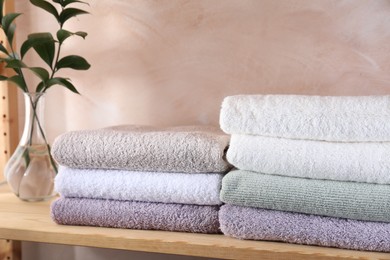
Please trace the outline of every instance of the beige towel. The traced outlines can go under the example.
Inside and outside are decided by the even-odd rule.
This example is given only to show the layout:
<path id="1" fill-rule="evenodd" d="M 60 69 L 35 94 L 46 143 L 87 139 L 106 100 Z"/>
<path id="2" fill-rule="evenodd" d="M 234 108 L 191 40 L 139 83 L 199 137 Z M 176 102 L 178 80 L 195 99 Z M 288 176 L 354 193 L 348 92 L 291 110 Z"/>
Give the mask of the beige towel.
<path id="1" fill-rule="evenodd" d="M 217 128 L 206 126 L 190 126 L 166 128 L 160 128 L 148 126 L 118 126 L 95 130 L 89 130 L 69 132 L 58 137 L 54 142 L 52 149 L 53 157 L 59 164 L 74 168 L 122 169 L 122 170 L 145 171 L 184 172 L 190 173 L 197 172 L 223 172 L 229 169 L 229 165 L 224 159 L 224 153 L 229 141 L 229 136 L 224 134 Z"/>

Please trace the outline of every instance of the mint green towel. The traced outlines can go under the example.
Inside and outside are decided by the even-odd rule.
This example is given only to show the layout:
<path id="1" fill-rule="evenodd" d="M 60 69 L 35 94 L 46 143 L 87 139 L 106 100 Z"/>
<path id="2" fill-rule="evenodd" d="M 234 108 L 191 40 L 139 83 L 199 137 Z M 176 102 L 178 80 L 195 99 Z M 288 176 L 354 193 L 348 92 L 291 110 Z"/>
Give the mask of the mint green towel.
<path id="1" fill-rule="evenodd" d="M 221 194 L 221 200 L 226 203 L 242 206 L 303 213 L 360 220 L 390 222 L 390 185 L 372 184 L 364 183 L 309 179 L 271 175 L 239 170 L 229 172 L 223 179 Z"/>

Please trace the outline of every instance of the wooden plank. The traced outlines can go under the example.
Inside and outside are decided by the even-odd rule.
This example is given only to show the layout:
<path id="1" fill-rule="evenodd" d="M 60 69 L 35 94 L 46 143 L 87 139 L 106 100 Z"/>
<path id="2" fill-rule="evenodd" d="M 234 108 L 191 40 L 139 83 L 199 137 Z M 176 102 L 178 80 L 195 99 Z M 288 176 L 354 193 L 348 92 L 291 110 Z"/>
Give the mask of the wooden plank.
<path id="1" fill-rule="evenodd" d="M 4 179 L 4 175 L 3 172 L 5 164 L 15 149 L 18 143 L 19 138 L 18 129 L 18 120 L 17 115 L 18 111 L 17 104 L 17 91 L 15 87 L 0 81 L 0 98 L 1 102 L 0 111 L 0 115 L 2 119 L 2 122 L 0 126 L 0 170 L 0 181 Z"/>
<path id="2" fill-rule="evenodd" d="M 296 245 L 273 242 L 245 241 L 231 238 L 220 235 L 211 235 L 156 231 L 130 230 L 122 229 L 91 227 L 61 226 L 54 223 L 50 217 L 50 201 L 34 203 L 28 203 L 21 201 L 8 191 L 4 186 L 0 195 L 0 238 L 16 240 L 72 245 L 140 251 L 162 253 L 208 257 L 228 259 L 321 259 L 390 259 L 390 254 L 337 249 L 311 246 Z"/>
<path id="3" fill-rule="evenodd" d="M 0 127 L 0 182 L 4 180 L 4 176 L 3 172 L 5 164 L 15 149 L 17 145 L 19 140 L 18 127 L 18 111 L 17 94 L 17 90 L 16 86 L 5 81 L 0 81 L 0 98 L 1 102 L 0 109 L 0 114 L 2 121 Z M 14 1 L 7 0 L 5 6 L 5 12 L 9 12 L 14 10 Z M 9 76 L 12 72 L 9 70 L 5 70 L 3 66 L 1 66 L 0 71 L 2 75 L 5 74 Z M 1 39 L 7 47 L 4 35 L 1 35 Z"/>
<path id="4" fill-rule="evenodd" d="M 0 98 L 1 102 L 0 109 L 0 115 L 2 119 L 0 126 L 0 183 L 4 183 L 5 180 L 4 175 L 4 168 L 7 161 L 14 151 L 18 143 L 19 137 L 18 130 L 18 114 L 17 91 L 16 86 L 4 81 L 0 81 Z M 21 241 L 0 240 L 0 260 L 21 260 Z M 6 13 L 14 11 L 14 0 L 5 0 L 4 12 Z M 10 70 L 5 70 L 3 66 L 0 66 L 0 71 L 2 75 L 10 75 Z M 8 49 L 8 46 L 3 33 L 0 38 Z"/>
<path id="5" fill-rule="evenodd" d="M 11 240 L 0 240 L 0 260 L 10 260 L 12 253 Z"/>
<path id="6" fill-rule="evenodd" d="M 0 260 L 21 260 L 21 243 L 20 241 L 4 240 L 0 240 Z"/>

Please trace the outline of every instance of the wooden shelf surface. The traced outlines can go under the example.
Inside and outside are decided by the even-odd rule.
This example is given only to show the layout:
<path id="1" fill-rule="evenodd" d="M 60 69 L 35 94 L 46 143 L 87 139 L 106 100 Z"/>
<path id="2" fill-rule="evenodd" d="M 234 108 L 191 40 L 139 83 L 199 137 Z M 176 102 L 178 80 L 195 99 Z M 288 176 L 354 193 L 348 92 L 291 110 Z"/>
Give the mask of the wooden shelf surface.
<path id="1" fill-rule="evenodd" d="M 50 201 L 46 202 L 31 203 L 23 202 L 10 193 L 4 185 L 0 189 L 0 238 L 14 240 L 96 247 L 151 252 L 229 259 L 319 259 L 390 259 L 390 254 L 347 250 L 290 244 L 274 242 L 246 241 L 231 238 L 220 235 L 211 235 L 156 231 L 131 230 L 93 227 L 63 226 L 55 224 L 50 218 Z"/>

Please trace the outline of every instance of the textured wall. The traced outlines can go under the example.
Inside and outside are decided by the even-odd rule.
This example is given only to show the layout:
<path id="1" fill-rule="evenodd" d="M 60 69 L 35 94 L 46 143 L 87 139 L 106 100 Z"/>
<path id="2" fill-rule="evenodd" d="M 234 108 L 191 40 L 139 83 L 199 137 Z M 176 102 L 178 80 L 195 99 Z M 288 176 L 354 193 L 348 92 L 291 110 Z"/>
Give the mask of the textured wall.
<path id="1" fill-rule="evenodd" d="M 91 0 L 89 9 L 93 15 L 82 16 L 67 27 L 76 30 L 82 29 L 90 33 L 86 41 L 72 38 L 65 46 L 67 52 L 82 54 L 88 58 L 93 67 L 87 72 L 67 72 L 81 91 L 82 96 L 76 96 L 55 86 L 50 92 L 47 101 L 50 139 L 66 130 L 98 127 L 114 124 L 129 123 L 167 125 L 206 123 L 217 124 L 220 104 L 224 96 L 242 93 L 288 93 L 336 95 L 390 94 L 390 0 L 286 0 L 282 1 L 266 0 L 121 0 L 102 1 Z M 47 21 L 47 16 L 21 0 L 16 0 L 16 9 L 26 14 L 18 23 L 25 33 L 38 30 L 49 30 L 56 25 Z M 19 43 L 26 35 L 21 32 L 18 36 Z"/>
<path id="2" fill-rule="evenodd" d="M 82 96 L 75 95 L 57 86 L 49 91 L 47 99 L 47 120 L 48 135 L 51 140 L 60 133 L 70 130 L 101 127 L 109 125 L 126 123 L 164 125 L 193 124 L 217 124 L 220 105 L 224 96 L 243 93 L 286 93 L 332 95 L 351 95 L 390 94 L 390 0 L 384 0 L 200 0 L 89 0 L 91 15 L 79 17 L 77 21 L 68 24 L 70 30 L 86 30 L 89 34 L 87 40 L 75 39 L 68 41 L 65 47 L 67 53 L 82 54 L 91 62 L 92 68 L 86 72 L 65 72 L 79 88 Z M 31 7 L 26 0 L 15 0 L 17 11 L 25 13 L 17 25 L 23 30 L 17 34 L 19 43 L 29 32 L 52 30 L 56 25 L 47 19 L 48 15 Z M 35 61 L 34 56 L 29 56 L 29 61 Z"/>

